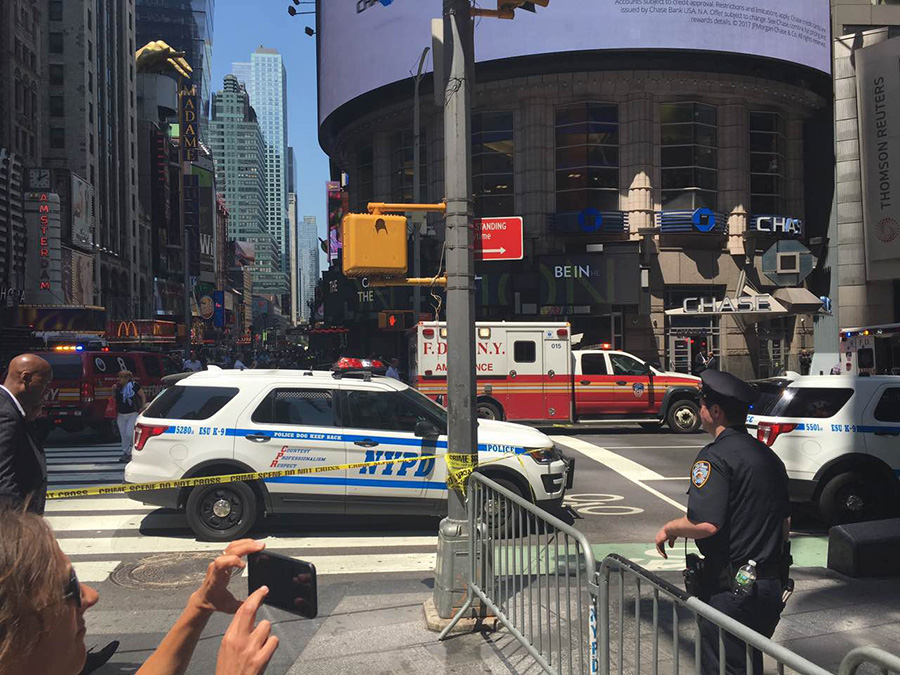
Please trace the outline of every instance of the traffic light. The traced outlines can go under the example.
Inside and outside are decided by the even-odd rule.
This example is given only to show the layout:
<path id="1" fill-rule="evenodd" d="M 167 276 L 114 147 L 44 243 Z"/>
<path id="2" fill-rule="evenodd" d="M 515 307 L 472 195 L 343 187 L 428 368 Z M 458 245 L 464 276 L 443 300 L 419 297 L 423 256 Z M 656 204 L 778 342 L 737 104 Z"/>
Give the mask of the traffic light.
<path id="1" fill-rule="evenodd" d="M 405 216 L 376 214 L 347 214 L 342 221 L 343 256 L 342 260 L 343 272 L 346 277 L 389 277 L 404 276 L 407 271 L 407 220 Z"/>
<path id="2" fill-rule="evenodd" d="M 387 310 L 379 312 L 379 329 L 391 331 L 403 331 L 407 330 L 415 325 L 415 313 L 410 310 Z"/>

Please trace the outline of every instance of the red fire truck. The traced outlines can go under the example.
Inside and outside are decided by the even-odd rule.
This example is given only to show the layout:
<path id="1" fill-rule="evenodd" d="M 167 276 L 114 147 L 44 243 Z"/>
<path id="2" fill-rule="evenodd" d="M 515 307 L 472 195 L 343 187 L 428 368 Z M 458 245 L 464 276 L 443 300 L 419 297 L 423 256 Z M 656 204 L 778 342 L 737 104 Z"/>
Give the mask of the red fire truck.
<path id="1" fill-rule="evenodd" d="M 635 356 L 603 345 L 574 350 L 569 323 L 517 322 L 479 322 L 476 327 L 477 413 L 481 418 L 538 423 L 572 423 L 583 422 L 610 424 L 635 423 L 654 428 L 666 423 L 676 433 L 691 433 L 699 427 L 699 378 L 679 373 L 665 372 Z M 420 322 L 410 345 L 410 362 L 417 388 L 433 399 L 439 400 L 447 394 L 447 324 L 436 322 Z"/>

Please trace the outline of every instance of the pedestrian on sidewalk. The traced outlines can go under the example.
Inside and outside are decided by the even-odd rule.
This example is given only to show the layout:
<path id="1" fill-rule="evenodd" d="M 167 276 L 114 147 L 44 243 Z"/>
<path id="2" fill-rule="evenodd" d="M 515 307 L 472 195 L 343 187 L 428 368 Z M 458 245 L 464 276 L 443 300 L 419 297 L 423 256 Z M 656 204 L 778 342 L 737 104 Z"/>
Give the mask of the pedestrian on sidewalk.
<path id="1" fill-rule="evenodd" d="M 745 426 L 749 405 L 759 398 L 759 393 L 745 382 L 728 373 L 706 369 L 701 375 L 700 415 L 703 428 L 715 439 L 700 451 L 691 470 L 687 515 L 663 525 L 656 537 L 656 550 L 666 559 L 665 546 L 673 547 L 679 537 L 694 539 L 704 559 L 689 553 L 685 576 L 687 591 L 704 602 L 768 638 L 773 635 L 784 607 L 783 594 L 791 587 L 788 575 L 791 562 L 789 542 L 790 514 L 787 474 L 783 463 L 768 446 L 749 435 Z M 719 674 L 719 632 L 717 624 L 701 619 L 701 672 L 705 675 Z M 727 672 L 734 675 L 743 675 L 747 668 L 746 646 L 742 639 L 722 630 Z M 753 649 L 753 673 L 763 673 L 762 653 Z M 745 568 L 755 568 L 755 581 L 744 574 Z"/>
<path id="2" fill-rule="evenodd" d="M 132 371 L 122 370 L 117 374 L 117 382 L 114 388 L 113 394 L 115 398 L 117 414 L 116 419 L 121 439 L 121 447 L 122 453 L 119 459 L 120 462 L 129 462 L 131 458 L 134 430 L 136 419 L 146 405 L 146 397 L 139 383 L 135 380 Z"/>
<path id="3" fill-rule="evenodd" d="M 80 582 L 68 558 L 61 550 L 48 524 L 36 515 L 19 511 L 0 510 L 0 673 L 7 675 L 74 675 L 86 672 L 85 629 L 84 613 L 99 602 L 98 591 Z M 168 675 L 187 672 L 195 649 L 212 614 L 217 611 L 235 615 L 221 642 L 215 673 L 219 675 L 259 675 L 264 672 L 278 645 L 278 638 L 272 635 L 269 621 L 256 622 L 256 613 L 269 589 L 259 588 L 243 602 L 238 601 L 227 588 L 233 570 L 243 568 L 245 555 L 262 550 L 264 543 L 246 539 L 231 543 L 208 567 L 204 582 L 188 599 L 185 609 L 150 657 L 137 671 L 137 675 Z"/>
<path id="4" fill-rule="evenodd" d="M 52 380 L 52 369 L 48 362 L 33 354 L 23 354 L 14 358 L 9 365 L 6 380 L 0 387 L 0 500 L 17 508 L 28 503 L 28 509 L 39 515 L 43 515 L 47 488 L 47 472 L 45 455 L 41 442 L 33 432 L 33 421 L 41 415 L 44 395 Z"/>

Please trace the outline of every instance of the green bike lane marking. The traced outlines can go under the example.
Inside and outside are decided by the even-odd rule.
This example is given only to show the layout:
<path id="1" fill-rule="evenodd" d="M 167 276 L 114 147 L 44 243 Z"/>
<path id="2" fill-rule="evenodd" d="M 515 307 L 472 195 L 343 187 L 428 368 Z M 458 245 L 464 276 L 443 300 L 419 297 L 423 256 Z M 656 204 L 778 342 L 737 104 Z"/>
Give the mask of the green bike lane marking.
<path id="1" fill-rule="evenodd" d="M 679 572 L 685 568 L 685 549 L 683 540 L 679 540 L 675 547 L 667 550 L 668 560 L 660 557 L 652 544 L 632 543 L 618 544 L 612 543 L 592 544 L 591 548 L 596 562 L 601 562 L 607 555 L 617 554 L 652 572 Z M 561 546 L 558 552 L 552 542 L 549 546 L 527 546 L 522 550 L 502 544 L 495 545 L 492 561 L 495 573 L 500 574 L 545 571 L 549 562 L 551 566 L 565 559 L 565 550 Z M 827 556 L 827 536 L 796 536 L 791 539 L 794 567 L 825 567 Z M 570 542 L 569 553 L 570 564 L 574 564 L 575 548 Z M 690 541 L 687 548 L 687 553 L 698 553 L 696 546 Z"/>

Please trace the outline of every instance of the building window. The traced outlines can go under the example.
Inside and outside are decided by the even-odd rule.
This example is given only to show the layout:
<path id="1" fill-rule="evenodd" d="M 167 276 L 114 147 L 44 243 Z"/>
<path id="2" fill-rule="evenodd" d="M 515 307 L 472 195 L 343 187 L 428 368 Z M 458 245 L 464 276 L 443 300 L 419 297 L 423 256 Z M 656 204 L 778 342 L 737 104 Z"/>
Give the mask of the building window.
<path id="1" fill-rule="evenodd" d="M 558 212 L 582 211 L 588 208 L 595 208 L 602 211 L 619 210 L 619 161 L 618 106 L 596 103 L 580 103 L 558 107 L 555 112 L 556 154 L 556 195 Z"/>
<path id="2" fill-rule="evenodd" d="M 717 109 L 713 106 L 698 103 L 688 102 L 684 103 L 665 103 L 661 105 L 661 157 L 662 207 L 671 210 L 706 208 L 715 210 L 717 206 Z"/>
<path id="3" fill-rule="evenodd" d="M 785 177 L 786 161 L 786 141 L 783 118 L 776 113 L 762 112 L 749 112 L 750 179 L 750 209 L 752 214 L 786 215 L 786 181 Z"/>
<path id="4" fill-rule="evenodd" d="M 476 217 L 514 215 L 514 155 L 513 112 L 484 112 L 472 114 L 472 161 L 474 212 Z"/>
<path id="5" fill-rule="evenodd" d="M 50 147 L 53 149 L 65 149 L 65 132 L 63 128 L 50 128 Z"/>
<path id="6" fill-rule="evenodd" d="M 62 0 L 51 0 L 49 4 L 49 20 L 54 21 L 63 21 L 63 4 Z"/>
<path id="7" fill-rule="evenodd" d="M 63 64 L 49 64 L 49 77 L 51 85 L 60 85 L 64 84 L 65 70 Z"/>
<path id="8" fill-rule="evenodd" d="M 62 54 L 64 50 L 63 32 L 50 32 L 48 39 L 48 48 L 50 53 L 55 54 Z"/>
<path id="9" fill-rule="evenodd" d="M 396 202 L 411 203 L 414 197 L 414 135 L 412 129 L 399 131 L 395 136 L 392 163 L 392 200 Z M 420 131 L 420 152 L 419 181 L 421 196 L 426 194 L 426 140 L 425 131 L 423 127 Z"/>
<path id="10" fill-rule="evenodd" d="M 356 192 L 357 198 L 357 208 L 363 212 L 367 212 L 367 203 L 374 200 L 374 153 L 372 147 L 358 149 L 357 156 L 357 169 L 356 176 L 357 188 Z"/>
<path id="11" fill-rule="evenodd" d="M 49 112 L 51 117 L 61 117 L 65 115 L 64 106 L 64 96 L 49 96 Z"/>

